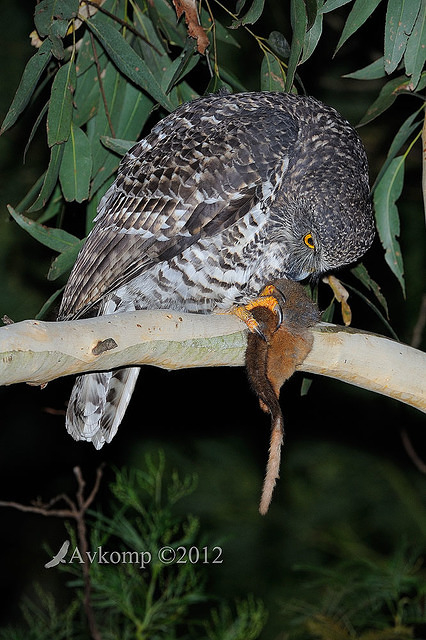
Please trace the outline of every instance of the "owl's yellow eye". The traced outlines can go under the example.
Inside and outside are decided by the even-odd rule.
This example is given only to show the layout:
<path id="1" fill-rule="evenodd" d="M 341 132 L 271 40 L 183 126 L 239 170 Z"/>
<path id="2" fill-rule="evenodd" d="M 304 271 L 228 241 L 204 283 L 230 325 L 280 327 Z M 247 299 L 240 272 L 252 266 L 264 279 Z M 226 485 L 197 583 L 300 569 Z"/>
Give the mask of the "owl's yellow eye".
<path id="1" fill-rule="evenodd" d="M 315 249 L 315 244 L 311 233 L 307 233 L 304 237 L 303 240 L 306 246 L 310 248 L 311 249 Z"/>

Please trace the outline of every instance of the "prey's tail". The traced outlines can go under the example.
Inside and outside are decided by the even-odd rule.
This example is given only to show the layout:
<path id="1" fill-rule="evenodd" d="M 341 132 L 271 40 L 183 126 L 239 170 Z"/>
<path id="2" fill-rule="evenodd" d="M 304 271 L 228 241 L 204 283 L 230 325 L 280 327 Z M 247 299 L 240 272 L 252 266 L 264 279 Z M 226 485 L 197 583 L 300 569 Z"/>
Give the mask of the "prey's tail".
<path id="1" fill-rule="evenodd" d="M 132 367 L 109 372 L 85 374 L 77 377 L 69 402 L 66 417 L 66 428 L 74 439 L 90 441 L 99 450 L 105 442 L 110 442 L 116 433 L 121 422 L 131 397 L 140 369 L 139 367 Z"/>

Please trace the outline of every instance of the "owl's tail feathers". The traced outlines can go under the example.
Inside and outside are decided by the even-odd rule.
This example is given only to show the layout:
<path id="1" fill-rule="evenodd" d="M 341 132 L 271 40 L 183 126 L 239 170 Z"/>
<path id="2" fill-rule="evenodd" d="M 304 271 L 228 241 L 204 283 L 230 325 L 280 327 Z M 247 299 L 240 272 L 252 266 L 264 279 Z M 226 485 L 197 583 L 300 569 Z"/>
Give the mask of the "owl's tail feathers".
<path id="1" fill-rule="evenodd" d="M 100 449 L 105 442 L 110 442 L 116 433 L 121 422 L 131 397 L 140 370 L 139 366 L 110 372 L 85 374 L 77 377 L 71 395 L 66 416 L 66 429 L 74 439 L 79 440 L 91 441 L 96 449 Z"/>

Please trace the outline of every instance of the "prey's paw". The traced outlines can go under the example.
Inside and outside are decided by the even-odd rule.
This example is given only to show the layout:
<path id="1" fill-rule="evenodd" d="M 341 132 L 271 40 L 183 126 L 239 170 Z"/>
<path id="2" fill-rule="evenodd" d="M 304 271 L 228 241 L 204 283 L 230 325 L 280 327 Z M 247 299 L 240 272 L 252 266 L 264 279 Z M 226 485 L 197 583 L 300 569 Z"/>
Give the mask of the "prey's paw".
<path id="1" fill-rule="evenodd" d="M 272 284 L 268 284 L 262 291 L 259 296 L 248 303 L 248 304 L 235 307 L 230 311 L 244 322 L 248 328 L 253 333 L 257 333 L 262 339 L 267 340 L 267 335 L 270 331 L 262 320 L 255 317 L 256 314 L 255 309 L 264 308 L 272 312 L 276 317 L 276 324 L 274 332 L 280 327 L 283 321 L 283 306 L 285 303 L 285 296 Z"/>

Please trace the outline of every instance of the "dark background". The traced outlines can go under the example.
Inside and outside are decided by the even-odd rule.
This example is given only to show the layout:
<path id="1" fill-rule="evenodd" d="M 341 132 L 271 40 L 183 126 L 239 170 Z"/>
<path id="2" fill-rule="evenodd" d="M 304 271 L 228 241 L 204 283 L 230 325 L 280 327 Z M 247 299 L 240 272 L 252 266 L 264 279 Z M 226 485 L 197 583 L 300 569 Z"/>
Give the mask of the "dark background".
<path id="1" fill-rule="evenodd" d="M 281 475 L 269 514 L 263 518 L 256 513 L 269 445 L 269 419 L 261 413 L 242 368 L 224 368 L 168 372 L 145 366 L 126 416 L 114 441 L 98 452 L 89 444 L 74 442 L 65 430 L 63 415 L 73 379 L 56 380 L 42 390 L 24 384 L 0 389 L 0 499 L 27 503 L 38 496 L 47 501 L 58 493 L 75 493 L 73 466 L 80 465 L 89 485 L 100 462 L 107 462 L 104 487 L 113 476 L 109 465 L 143 467 L 145 453 L 163 448 L 168 461 L 182 472 L 193 471 L 199 475 L 198 490 L 181 507 L 200 516 L 202 528 L 224 547 L 224 564 L 209 570 L 209 585 L 215 593 L 232 598 L 253 594 L 264 599 L 271 613 L 265 637 L 275 637 L 281 628 L 280 607 L 301 581 L 293 566 L 310 561 L 324 564 L 362 553 L 385 559 L 403 542 L 422 547 L 426 522 L 423 479 L 401 444 L 401 430 L 405 430 L 420 455 L 422 415 L 411 408 L 381 396 L 328 379 L 316 377 L 307 396 L 300 397 L 301 374 L 295 375 L 281 392 L 287 434 Z M 23 166 L 22 153 L 35 116 L 31 108 L 0 141 L 0 315 L 6 314 L 16 321 L 34 316 L 58 284 L 45 281 L 52 255 L 8 218 L 6 203 L 17 204 L 47 164 L 43 136 L 36 139 Z M 360 120 L 382 84 L 341 79 L 343 75 L 367 64 L 382 54 L 383 12 L 379 9 L 362 30 L 332 59 L 346 11 L 328 16 L 322 42 L 311 60 L 300 71 L 307 92 L 338 108 L 354 124 Z M 63 522 L 2 508 L 0 558 L 1 624 L 19 620 L 21 597 L 32 594 L 35 581 L 55 591 L 60 601 L 67 598 L 62 575 L 42 568 L 48 557 L 44 543 L 57 550 L 66 536 Z M 420 144 L 407 161 L 404 192 L 400 202 L 402 250 L 406 269 L 407 296 L 405 301 L 397 281 L 386 266 L 378 240 L 364 262 L 388 300 L 391 323 L 401 340 L 409 344 L 420 309 L 425 268 L 420 151 Z M 32 29 L 33 2 L 1 4 L 0 117 L 5 115 L 27 59 L 32 55 L 28 35 Z M 412 98 L 402 96 L 383 118 L 359 130 L 370 159 L 372 181 L 379 170 L 396 130 L 413 109 Z M 235 58 L 235 72 L 250 89 L 258 89 L 261 55 L 254 42 L 238 31 L 243 50 Z M 386 328 L 363 302 L 352 295 L 353 327 L 386 334 Z M 272 2 L 254 31 L 266 37 L 273 28 L 289 33 L 287 13 Z M 319 297 L 323 308 L 329 303 L 330 295 L 324 285 Z M 77 207 L 68 223 L 75 231 L 79 225 Z M 342 280 L 357 284 L 348 271 L 341 274 Z"/>

